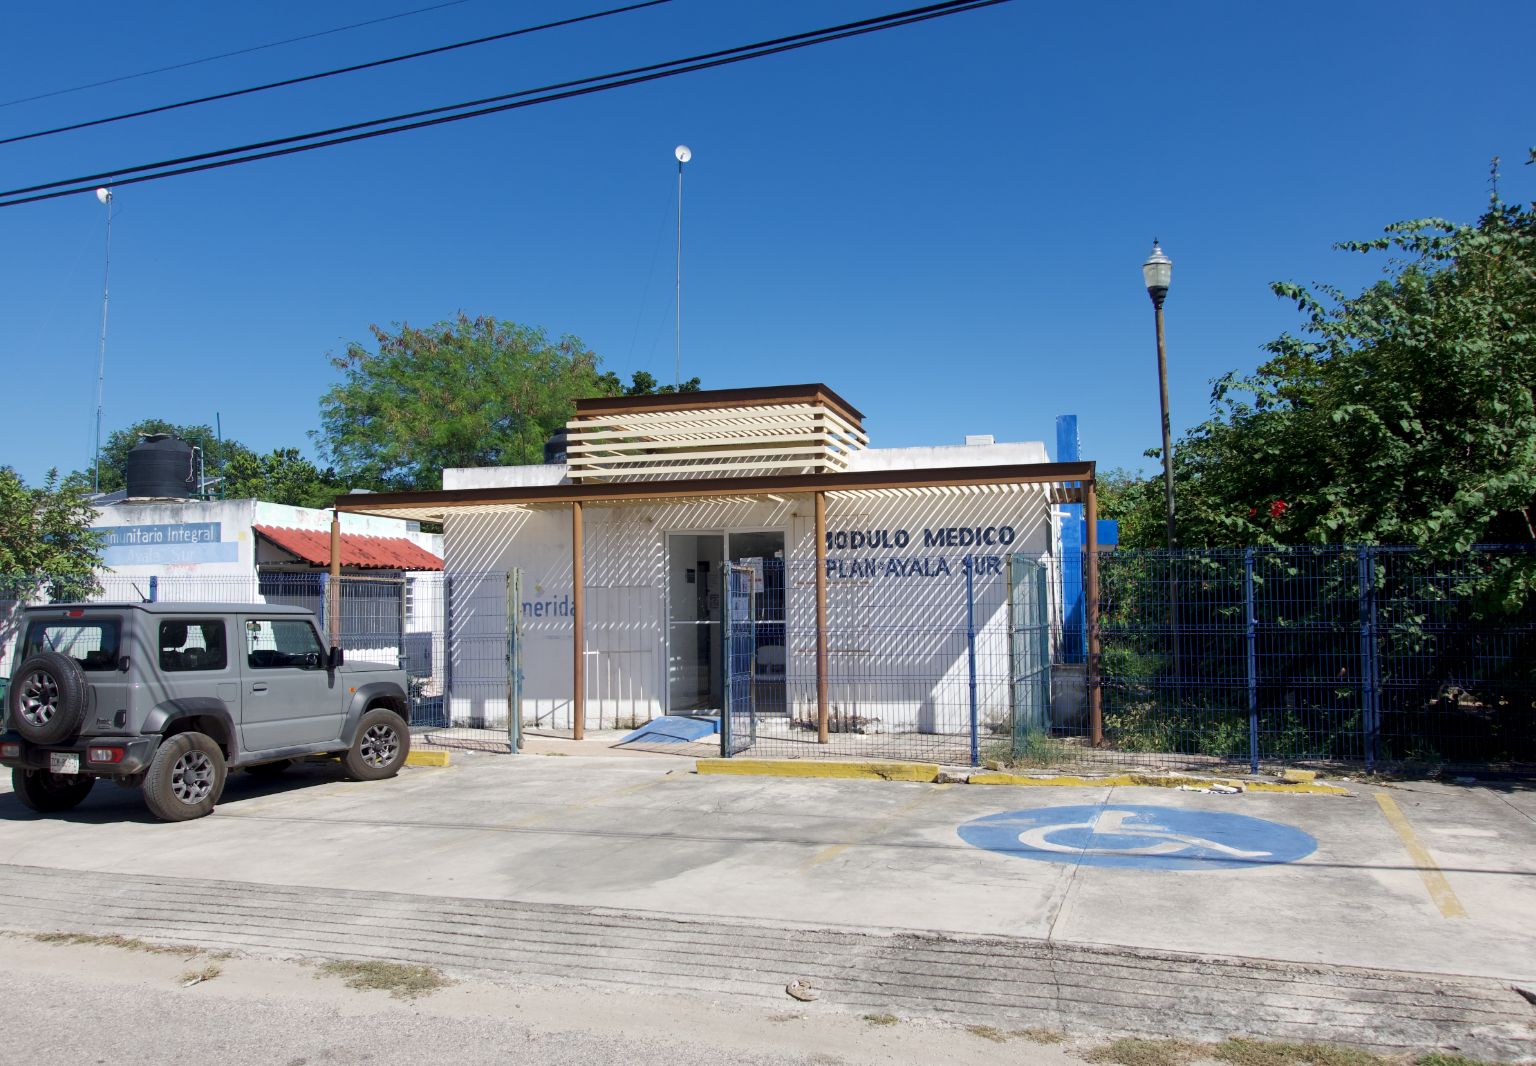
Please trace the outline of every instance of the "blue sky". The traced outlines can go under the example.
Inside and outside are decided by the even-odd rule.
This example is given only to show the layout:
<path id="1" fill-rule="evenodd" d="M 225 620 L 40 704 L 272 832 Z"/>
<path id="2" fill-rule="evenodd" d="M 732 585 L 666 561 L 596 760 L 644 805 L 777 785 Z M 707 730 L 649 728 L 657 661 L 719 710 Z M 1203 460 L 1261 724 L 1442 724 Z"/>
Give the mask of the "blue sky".
<path id="1" fill-rule="evenodd" d="M 1166 320 L 1175 432 L 1206 417 L 1211 378 L 1259 362 L 1262 344 L 1298 320 L 1266 287 L 1274 279 L 1362 286 L 1383 264 L 1329 250 L 1335 240 L 1373 236 L 1393 220 L 1432 214 L 1470 221 L 1486 201 L 1488 158 L 1503 156 L 1506 199 L 1536 197 L 1536 168 L 1521 165 L 1536 136 L 1536 4 L 1064 4 L 1016 3 L 669 81 L 289 158 L 121 189 L 114 227 L 105 424 L 108 431 L 147 416 L 211 423 L 256 449 L 311 445 L 320 395 L 335 378 L 327 357 L 378 324 L 484 313 L 580 336 L 614 370 L 672 376 L 676 143 L 694 149 L 685 180 L 684 374 L 717 388 L 823 380 L 864 410 L 874 446 L 959 443 L 967 432 L 1054 443 L 1054 416 L 1078 413 L 1085 458 L 1144 469 L 1158 430 L 1152 315 L 1138 268 L 1156 235 L 1176 263 Z M 910 7 L 895 0 L 676 0 L 667 6 L 309 86 L 0 149 L 6 188 L 616 69 Z M 0 210 L 0 363 L 8 383 L 0 458 L 27 478 L 88 465 L 93 424 L 104 210 L 88 196 Z M 419 7 L 424 0 L 236 5 L 168 0 L 136 5 L 92 2 L 12 7 L 1 101 Z M 610 7 L 604 0 L 468 1 L 440 12 L 0 110 L 0 131 L 15 133 Z"/>

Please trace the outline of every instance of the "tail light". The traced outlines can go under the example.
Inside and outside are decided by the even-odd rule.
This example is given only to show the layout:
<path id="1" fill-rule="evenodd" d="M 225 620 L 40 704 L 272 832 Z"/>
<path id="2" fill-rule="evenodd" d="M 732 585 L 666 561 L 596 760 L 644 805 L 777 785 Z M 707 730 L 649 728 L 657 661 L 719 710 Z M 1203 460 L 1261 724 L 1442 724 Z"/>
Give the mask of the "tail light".
<path id="1" fill-rule="evenodd" d="M 19 759 L 21 756 L 21 746 L 19 743 L 9 742 L 0 744 L 0 758 L 13 759 Z"/>
<path id="2" fill-rule="evenodd" d="M 118 763 L 124 758 L 124 749 L 120 747 L 88 747 L 87 752 L 87 761 L 93 763 Z"/>

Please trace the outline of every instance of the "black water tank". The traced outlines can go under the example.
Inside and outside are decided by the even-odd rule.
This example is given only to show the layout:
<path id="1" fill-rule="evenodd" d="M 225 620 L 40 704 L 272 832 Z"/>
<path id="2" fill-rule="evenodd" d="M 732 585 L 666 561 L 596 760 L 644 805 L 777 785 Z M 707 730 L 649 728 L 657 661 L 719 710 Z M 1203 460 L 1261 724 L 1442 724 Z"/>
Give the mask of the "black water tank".
<path id="1" fill-rule="evenodd" d="M 555 430 L 548 439 L 544 447 L 544 460 L 545 464 L 560 463 L 566 463 L 568 458 L 568 431 L 566 427 L 562 427 Z"/>
<path id="2" fill-rule="evenodd" d="M 172 435 L 162 433 L 148 435 L 129 452 L 125 471 L 127 498 L 190 498 L 195 484 L 192 446 L 185 441 Z"/>

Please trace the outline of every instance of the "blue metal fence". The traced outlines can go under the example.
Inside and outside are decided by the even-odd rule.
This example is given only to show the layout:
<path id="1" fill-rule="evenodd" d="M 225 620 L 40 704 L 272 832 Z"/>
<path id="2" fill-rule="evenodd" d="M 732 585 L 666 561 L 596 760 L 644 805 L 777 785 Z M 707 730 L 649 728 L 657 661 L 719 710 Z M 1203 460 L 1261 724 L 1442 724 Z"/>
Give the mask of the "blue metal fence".
<path id="1" fill-rule="evenodd" d="M 754 606 L 754 571 L 748 567 L 733 565 L 727 568 L 724 636 L 725 646 L 725 707 L 720 721 L 721 753 L 726 758 L 751 747 L 756 739 L 756 716 L 754 712 L 754 674 L 758 627 Z"/>
<path id="2" fill-rule="evenodd" d="M 1255 771 L 1264 763 L 1327 762 L 1379 767 L 1523 764 L 1536 761 L 1536 612 L 1523 593 L 1536 575 L 1536 553 L 1518 548 L 1482 548 L 1450 559 L 1402 547 L 1290 547 L 1107 553 L 1101 558 L 1100 670 L 1105 746 L 1111 754 L 1164 764 L 1240 763 Z"/>

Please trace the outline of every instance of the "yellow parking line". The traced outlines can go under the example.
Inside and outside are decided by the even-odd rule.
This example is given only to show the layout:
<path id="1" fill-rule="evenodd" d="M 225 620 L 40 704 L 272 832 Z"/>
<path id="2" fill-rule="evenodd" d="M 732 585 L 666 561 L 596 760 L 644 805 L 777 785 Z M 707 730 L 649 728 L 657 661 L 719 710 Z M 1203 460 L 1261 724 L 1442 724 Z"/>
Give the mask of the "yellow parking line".
<path id="1" fill-rule="evenodd" d="M 1467 918 L 1467 912 L 1431 855 L 1421 842 L 1393 797 L 1387 792 L 1376 792 L 1375 797 L 1388 822 L 1396 832 L 1418 870 L 1430 897 L 1445 918 Z"/>
<path id="2" fill-rule="evenodd" d="M 887 816 L 864 834 L 861 841 L 853 841 L 831 845 L 820 850 L 800 866 L 800 872 L 806 872 L 836 857 L 856 844 L 873 838 L 887 831 L 901 821 L 905 815 L 928 801 L 933 791 L 945 790 L 951 787 L 948 783 L 937 784 Z"/>

